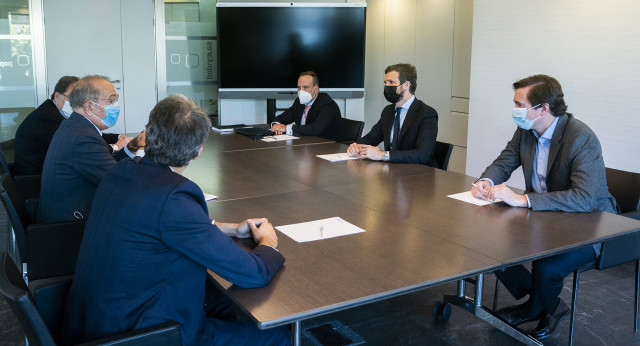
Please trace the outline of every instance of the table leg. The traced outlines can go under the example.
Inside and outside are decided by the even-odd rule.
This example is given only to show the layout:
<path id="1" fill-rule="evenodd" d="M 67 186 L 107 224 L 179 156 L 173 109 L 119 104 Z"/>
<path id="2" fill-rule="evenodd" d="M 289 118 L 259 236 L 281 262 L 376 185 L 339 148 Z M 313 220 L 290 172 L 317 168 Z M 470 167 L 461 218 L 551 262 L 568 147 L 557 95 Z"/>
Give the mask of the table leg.
<path id="1" fill-rule="evenodd" d="M 292 325 L 291 331 L 292 343 L 293 346 L 299 346 L 301 343 L 301 321 L 295 321 Z"/>

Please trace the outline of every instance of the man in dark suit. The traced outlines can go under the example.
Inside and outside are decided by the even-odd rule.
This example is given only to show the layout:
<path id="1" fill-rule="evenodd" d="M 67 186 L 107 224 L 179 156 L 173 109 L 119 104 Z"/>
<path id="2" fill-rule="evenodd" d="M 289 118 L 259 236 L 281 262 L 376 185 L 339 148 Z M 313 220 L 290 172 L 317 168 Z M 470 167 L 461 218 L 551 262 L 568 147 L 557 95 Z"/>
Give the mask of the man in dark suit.
<path id="1" fill-rule="evenodd" d="M 102 131 L 115 125 L 119 114 L 118 96 L 113 86 L 105 76 L 87 76 L 77 82 L 70 95 L 70 102 L 73 112 L 68 120 L 63 121 L 54 135 L 45 159 L 42 176 L 37 215 L 37 222 L 53 222 L 84 218 L 88 215 L 95 191 L 101 179 L 116 162 L 101 135 Z"/>
<path id="2" fill-rule="evenodd" d="M 589 127 L 568 113 L 560 83 L 554 78 L 544 75 L 535 75 L 513 83 L 515 91 L 512 117 L 518 126 L 511 140 L 497 158 L 484 172 L 471 190 L 475 197 L 488 200 L 502 199 L 507 204 L 517 207 L 527 207 L 535 211 L 589 212 L 599 210 L 616 213 L 616 202 L 608 191 L 601 147 L 597 137 Z M 543 339 L 551 335 L 560 320 L 568 313 L 569 309 L 559 296 L 563 286 L 563 278 L 578 268 L 595 260 L 599 254 L 600 244 L 593 246 L 588 246 L 532 262 L 531 274 L 522 264 L 495 273 L 514 297 L 519 300 L 528 294 L 529 298 L 525 303 L 502 309 L 499 313 L 504 320 L 513 325 L 539 320 L 538 326 L 530 333 L 534 338 Z M 510 178 L 510 174 L 521 165 L 525 176 L 526 192 L 519 195 L 502 183 Z"/>
<path id="3" fill-rule="evenodd" d="M 392 104 L 383 109 L 380 119 L 372 128 L 369 133 L 350 145 L 347 152 L 352 156 L 374 160 L 380 160 L 392 162 L 418 163 L 434 167 L 438 167 L 433 154 L 438 128 L 438 115 L 436 110 L 414 97 L 417 86 L 417 72 L 415 67 L 409 64 L 397 64 L 386 67 L 384 81 L 384 93 L 385 99 Z M 384 141 L 384 151 L 376 147 Z"/>
<path id="4" fill-rule="evenodd" d="M 45 101 L 25 118 L 18 128 L 15 137 L 13 175 L 38 175 L 42 174 L 45 157 L 54 134 L 64 119 L 68 118 L 73 111 L 69 102 L 69 96 L 75 84 L 80 78 L 73 76 L 63 76 L 56 84 L 51 98 Z M 123 135 L 104 133 L 103 137 L 112 150 L 116 151 L 123 148 L 131 138 Z"/>
<path id="5" fill-rule="evenodd" d="M 170 321 L 179 323 L 183 345 L 288 345 L 291 339 L 286 327 L 259 330 L 252 322 L 236 320 L 230 300 L 212 284 L 207 273 L 208 268 L 237 286 L 256 287 L 266 285 L 285 262 L 284 258 L 276 249 L 278 242 L 274 229 L 267 219 L 248 219 L 238 224 L 211 222 L 201 188 L 181 174 L 191 161 L 199 156 L 212 124 L 205 113 L 184 95 L 172 95 L 159 102 L 151 112 L 147 129 L 146 156 L 139 161 L 122 160 L 101 181 L 95 196 L 94 205 L 86 226 L 74 279 L 68 298 L 64 324 L 65 343 L 77 343 Z M 229 237 L 254 238 L 258 246 L 251 252 L 241 250 Z"/>
<path id="6" fill-rule="evenodd" d="M 312 71 L 307 71 L 300 74 L 297 85 L 298 91 L 298 96 L 291 107 L 275 118 L 275 122 L 272 125 L 271 130 L 277 134 L 312 136 L 318 136 L 332 140 L 341 141 L 341 115 L 339 107 L 336 103 L 328 94 L 319 92 L 319 83 L 318 76 Z"/>

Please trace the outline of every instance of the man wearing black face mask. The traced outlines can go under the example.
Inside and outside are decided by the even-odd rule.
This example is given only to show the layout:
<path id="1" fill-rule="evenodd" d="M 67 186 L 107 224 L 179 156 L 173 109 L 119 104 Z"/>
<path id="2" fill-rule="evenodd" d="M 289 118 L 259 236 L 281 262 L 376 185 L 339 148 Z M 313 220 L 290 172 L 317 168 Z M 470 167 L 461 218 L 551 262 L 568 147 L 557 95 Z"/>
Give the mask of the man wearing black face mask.
<path id="1" fill-rule="evenodd" d="M 351 156 L 393 162 L 416 163 L 437 167 L 433 152 L 438 129 L 438 116 L 436 110 L 416 98 L 414 94 L 417 86 L 417 75 L 416 68 L 409 64 L 397 64 L 386 67 L 384 81 L 384 96 L 391 104 L 383 109 L 380 120 L 373 126 L 369 133 L 350 145 L 347 151 Z M 384 151 L 376 147 L 384 141 Z"/>

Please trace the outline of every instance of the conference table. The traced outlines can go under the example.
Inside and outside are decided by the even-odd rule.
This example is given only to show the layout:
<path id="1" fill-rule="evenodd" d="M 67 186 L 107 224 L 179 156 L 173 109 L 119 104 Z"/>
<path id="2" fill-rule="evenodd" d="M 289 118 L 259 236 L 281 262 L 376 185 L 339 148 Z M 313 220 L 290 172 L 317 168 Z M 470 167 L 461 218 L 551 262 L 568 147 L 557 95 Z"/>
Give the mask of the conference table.
<path id="1" fill-rule="evenodd" d="M 337 216 L 367 232 L 299 243 L 278 231 L 279 249 L 286 259 L 284 266 L 264 288 L 240 288 L 210 272 L 231 299 L 261 329 L 291 324 L 293 343 L 300 344 L 301 322 L 306 319 L 374 302 L 449 282 L 458 281 L 458 300 L 454 302 L 525 344 L 540 345 L 538 341 L 505 323 L 482 305 L 483 275 L 508 266 L 545 257 L 640 230 L 640 221 L 600 211 L 589 213 L 533 212 L 528 209 L 510 207 L 502 203 L 480 206 L 446 197 L 451 194 L 468 191 L 476 178 L 421 165 L 378 162 L 367 160 L 328 161 L 315 156 L 346 151 L 347 145 L 313 137 L 269 143 L 234 134 L 211 133 L 202 154 L 184 173 L 207 193 L 217 195 L 218 199 L 208 203 L 210 218 L 224 222 L 237 222 L 250 217 L 267 217 L 275 227 Z M 475 277 L 474 298 L 464 297 L 464 278 Z M 238 244 L 248 249 L 256 245 L 250 240 L 238 240 Z"/>

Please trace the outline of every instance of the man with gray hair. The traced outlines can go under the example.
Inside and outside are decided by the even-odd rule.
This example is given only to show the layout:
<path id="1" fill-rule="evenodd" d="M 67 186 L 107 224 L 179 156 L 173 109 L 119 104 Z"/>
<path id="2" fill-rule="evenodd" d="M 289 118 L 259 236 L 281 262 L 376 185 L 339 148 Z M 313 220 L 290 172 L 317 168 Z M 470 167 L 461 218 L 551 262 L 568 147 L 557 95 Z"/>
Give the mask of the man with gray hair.
<path id="1" fill-rule="evenodd" d="M 119 115 L 118 95 L 108 78 L 101 76 L 88 76 L 79 80 L 73 88 L 69 97 L 73 111 L 68 119 L 62 122 L 52 139 L 43 166 L 40 195 L 37 216 L 37 222 L 53 222 L 87 218 L 95 191 L 102 177 L 117 163 L 101 135 L 103 131 L 115 125 Z M 131 141 L 129 145 L 136 144 L 130 150 L 138 151 L 140 144 L 137 139 Z"/>
<path id="2" fill-rule="evenodd" d="M 146 154 L 140 161 L 122 160 L 104 178 L 97 189 L 92 210 L 86 226 L 73 284 L 70 290 L 64 321 L 65 343 L 79 343 L 122 332 L 171 321 L 179 323 L 183 345 L 289 345 L 290 336 L 285 326 L 260 331 L 252 322 L 237 320 L 230 300 L 216 286 L 206 272 L 208 268 L 235 285 L 246 287 L 265 286 L 282 266 L 285 258 L 276 250 L 278 239 L 272 226 L 266 218 L 248 219 L 240 223 L 211 222 L 201 188 L 181 174 L 191 161 L 199 156 L 211 127 L 209 119 L 195 103 L 182 95 L 172 95 L 159 102 L 151 112 L 147 126 L 147 141 Z M 240 249 L 229 237 L 253 238 L 258 246 L 251 253 Z"/>

